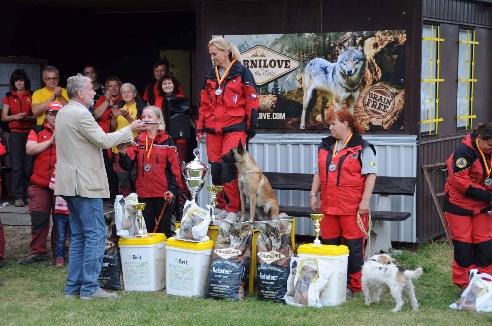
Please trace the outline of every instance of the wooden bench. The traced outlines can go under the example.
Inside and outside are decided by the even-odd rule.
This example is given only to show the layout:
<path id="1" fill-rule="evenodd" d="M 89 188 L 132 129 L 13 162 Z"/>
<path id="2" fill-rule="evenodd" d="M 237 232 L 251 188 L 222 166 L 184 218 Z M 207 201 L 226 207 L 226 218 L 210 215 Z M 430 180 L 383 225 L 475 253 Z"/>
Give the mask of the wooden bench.
<path id="1" fill-rule="evenodd" d="M 411 216 L 411 212 L 397 212 L 391 210 L 391 202 L 390 195 L 400 195 L 413 196 L 415 191 L 416 177 L 400 177 L 378 176 L 373 191 L 373 195 L 379 195 L 379 199 L 377 203 L 377 210 L 371 211 L 371 216 L 373 223 L 369 247 L 372 253 L 378 253 L 382 250 L 389 253 L 391 247 L 391 236 L 390 221 L 403 221 L 407 219 Z M 313 178 L 313 174 L 297 173 L 264 172 L 274 190 L 297 190 L 310 192 Z M 310 217 L 310 214 L 315 213 L 310 207 L 292 206 L 280 205 L 280 212 L 283 212 L 290 216 L 299 217 Z"/>

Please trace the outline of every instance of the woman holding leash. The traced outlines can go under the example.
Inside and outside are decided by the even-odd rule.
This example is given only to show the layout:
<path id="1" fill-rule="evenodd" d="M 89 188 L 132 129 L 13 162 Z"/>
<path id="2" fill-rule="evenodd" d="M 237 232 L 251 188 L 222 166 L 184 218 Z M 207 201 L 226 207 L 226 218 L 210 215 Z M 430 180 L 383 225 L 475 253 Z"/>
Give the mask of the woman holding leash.
<path id="1" fill-rule="evenodd" d="M 465 137 L 459 146 L 447 161 L 448 178 L 445 187 L 444 203 L 443 208 L 453 242 L 454 248 L 454 259 L 452 265 L 452 280 L 461 290 L 465 289 L 469 282 L 468 272 L 475 268 L 484 273 L 492 274 L 492 160 L 491 156 L 492 150 L 492 122 L 484 124 L 479 124 L 477 128 Z"/>
<path id="2" fill-rule="evenodd" d="M 325 216 L 321 221 L 321 240 L 323 244 L 336 245 L 345 244 L 349 249 L 350 253 L 348 258 L 347 299 L 352 298 L 356 292 L 361 292 L 361 271 L 364 260 L 364 245 L 368 224 L 369 202 L 374 186 L 377 172 L 376 161 L 376 154 L 373 145 L 364 140 L 361 135 L 365 131 L 355 120 L 348 110 L 342 109 L 335 112 L 331 111 L 327 117 L 332 135 L 323 139 L 318 148 L 318 171 L 314 174 L 310 197 L 310 205 L 313 210 L 322 212 Z M 321 207 L 318 203 L 317 195 L 320 190 Z"/>
<path id="3" fill-rule="evenodd" d="M 176 147 L 171 137 L 164 131 L 165 126 L 161 110 L 157 107 L 152 106 L 144 108 L 141 118 L 146 128 L 132 141 L 131 146 L 124 144 L 119 146 L 120 162 L 122 168 L 128 171 L 135 167 L 137 172 L 136 185 L 136 191 L 139 197 L 139 201 L 146 204 L 143 214 L 148 232 L 155 232 L 164 233 L 169 239 L 173 234 L 171 227 L 171 213 L 173 208 L 171 204 L 179 189 L 182 185 L 181 176 Z"/>
<path id="4" fill-rule="evenodd" d="M 239 210 L 240 204 L 236 164 L 222 162 L 221 157 L 239 144 L 240 139 L 244 145 L 247 139 L 252 139 L 256 133 L 258 100 L 255 81 L 252 74 L 248 68 L 242 65 L 239 50 L 222 37 L 215 37 L 208 44 L 209 55 L 215 65 L 206 77 L 206 82 L 200 96 L 199 118 L 197 122 L 196 137 L 198 143 L 207 132 L 206 143 L 208 160 L 211 165 L 212 184 L 224 186 L 224 191 L 218 194 L 217 198 L 218 206 L 221 210 L 218 218 L 225 218 L 236 221 L 236 214 Z"/>

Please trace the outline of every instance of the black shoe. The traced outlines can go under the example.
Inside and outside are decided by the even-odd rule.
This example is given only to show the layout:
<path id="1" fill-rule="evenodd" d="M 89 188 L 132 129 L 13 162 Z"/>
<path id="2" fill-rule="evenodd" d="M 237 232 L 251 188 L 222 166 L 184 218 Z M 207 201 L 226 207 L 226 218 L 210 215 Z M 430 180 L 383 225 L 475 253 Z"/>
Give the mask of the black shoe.
<path id="1" fill-rule="evenodd" d="M 47 255 L 45 254 L 32 254 L 30 255 L 19 262 L 22 265 L 26 265 L 39 262 L 46 261 L 47 261 Z"/>
<path id="2" fill-rule="evenodd" d="M 4 259 L 2 258 L 0 258 L 0 268 L 3 268 L 4 266 Z"/>

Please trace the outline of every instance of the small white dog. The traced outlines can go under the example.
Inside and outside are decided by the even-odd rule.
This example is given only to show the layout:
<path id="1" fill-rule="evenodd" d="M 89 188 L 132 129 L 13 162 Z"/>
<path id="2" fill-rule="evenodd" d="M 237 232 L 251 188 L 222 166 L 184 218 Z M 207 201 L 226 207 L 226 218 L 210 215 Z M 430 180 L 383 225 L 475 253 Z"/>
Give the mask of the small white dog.
<path id="1" fill-rule="evenodd" d="M 404 303 L 402 299 L 403 290 L 405 290 L 411 299 L 412 309 L 418 311 L 418 303 L 414 291 L 414 287 L 411 280 L 419 277 L 423 272 L 420 267 L 413 271 L 407 270 L 395 264 L 393 258 L 386 254 L 381 254 L 370 257 L 364 264 L 362 270 L 362 290 L 365 296 L 365 304 L 368 305 L 379 302 L 382 291 L 385 283 L 390 288 L 390 292 L 396 302 L 396 307 L 391 311 L 396 312 L 400 311 Z"/>

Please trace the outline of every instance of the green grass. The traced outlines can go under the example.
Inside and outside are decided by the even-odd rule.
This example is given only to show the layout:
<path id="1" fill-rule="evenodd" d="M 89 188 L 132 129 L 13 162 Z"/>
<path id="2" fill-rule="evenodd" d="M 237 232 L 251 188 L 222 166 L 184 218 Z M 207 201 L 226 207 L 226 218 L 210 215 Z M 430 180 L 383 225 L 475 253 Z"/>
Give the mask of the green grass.
<path id="1" fill-rule="evenodd" d="M 63 291 L 67 269 L 53 267 L 52 263 L 43 263 L 20 267 L 14 259 L 7 261 L 7 265 L 0 273 L 0 280 L 4 282 L 0 289 L 0 325 L 133 325 L 137 324 L 162 325 L 280 325 L 423 325 L 492 325 L 492 314 L 453 311 L 448 306 L 457 298 L 458 290 L 451 282 L 451 250 L 445 242 L 434 242 L 419 246 L 415 251 L 403 250 L 402 255 L 394 256 L 407 268 L 423 267 L 425 274 L 414 282 L 420 306 L 419 312 L 413 312 L 409 306 L 408 297 L 404 296 L 405 304 L 401 312 L 395 314 L 390 311 L 394 306 L 394 301 L 386 290 L 380 303 L 366 308 L 363 301 L 363 295 L 359 294 L 353 299 L 337 307 L 311 308 L 300 308 L 267 302 L 258 301 L 254 295 L 246 297 L 242 302 L 222 301 L 200 298 L 190 298 L 166 295 L 165 291 L 153 292 L 120 292 L 120 297 L 114 300 L 85 300 L 64 298 Z"/>

